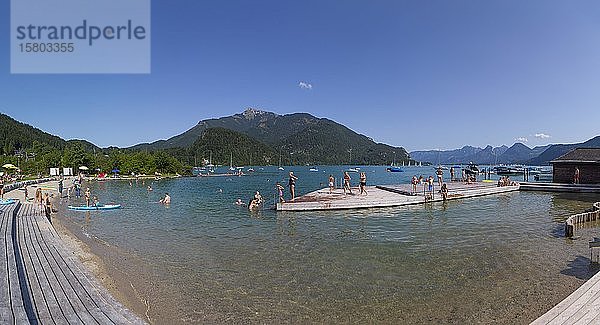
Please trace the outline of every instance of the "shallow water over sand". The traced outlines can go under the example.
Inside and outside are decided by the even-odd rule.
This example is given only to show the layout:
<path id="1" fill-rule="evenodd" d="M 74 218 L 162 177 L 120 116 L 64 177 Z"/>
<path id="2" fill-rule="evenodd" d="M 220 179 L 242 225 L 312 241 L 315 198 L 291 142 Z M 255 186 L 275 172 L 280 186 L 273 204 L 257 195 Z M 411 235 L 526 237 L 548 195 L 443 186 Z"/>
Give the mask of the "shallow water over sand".
<path id="1" fill-rule="evenodd" d="M 123 203 L 124 210 L 88 213 L 68 211 L 60 219 L 86 242 L 107 244 L 108 249 L 97 252 L 106 262 L 128 278 L 140 296 L 148 301 L 150 319 L 156 323 L 221 322 L 326 322 L 513 323 L 528 323 L 571 292 L 594 272 L 587 260 L 587 240 L 598 233 L 596 228 L 582 229 L 579 241 L 562 238 L 564 220 L 569 214 L 590 208 L 593 201 L 600 201 L 599 195 L 515 193 L 438 203 L 396 208 L 328 212 L 282 213 L 263 211 L 253 214 L 233 204 L 237 198 L 245 199 L 258 189 L 272 203 L 275 181 L 285 182 L 286 174 L 271 167 L 243 177 L 194 178 L 156 181 L 151 184 L 155 191 L 147 192 L 147 182 L 106 181 L 89 185 L 103 203 Z M 389 184 L 406 181 L 414 174 L 433 174 L 432 167 L 412 168 L 403 173 L 386 173 L 382 167 L 363 167 L 371 184 Z M 339 178 L 342 167 L 324 167 L 319 173 L 308 172 L 308 167 L 293 167 L 299 177 L 298 192 L 305 193 L 324 185 L 330 172 Z M 156 203 L 165 191 L 174 198 L 170 208 Z"/>

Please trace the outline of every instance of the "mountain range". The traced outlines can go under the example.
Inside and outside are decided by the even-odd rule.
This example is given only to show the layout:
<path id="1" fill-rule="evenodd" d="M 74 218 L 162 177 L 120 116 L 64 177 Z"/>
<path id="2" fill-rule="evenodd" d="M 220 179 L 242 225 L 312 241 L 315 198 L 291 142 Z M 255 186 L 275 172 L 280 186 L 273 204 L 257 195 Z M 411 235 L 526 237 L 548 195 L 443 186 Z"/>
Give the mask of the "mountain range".
<path id="1" fill-rule="evenodd" d="M 151 152 L 164 151 L 188 165 L 196 164 L 199 159 L 211 159 L 214 164 L 255 165 L 273 165 L 277 164 L 290 165 L 304 164 L 317 165 L 329 164 L 386 165 L 394 161 L 398 163 L 412 161 L 428 162 L 434 164 L 476 163 L 481 164 L 502 164 L 519 163 L 533 165 L 542 165 L 578 147 L 600 147 L 600 135 L 581 143 L 569 144 L 556 144 L 531 148 L 521 143 L 515 143 L 511 147 L 503 146 L 497 147 L 487 146 L 483 148 L 468 146 L 452 150 L 413 151 L 408 155 L 404 148 L 374 142 L 371 138 L 357 133 L 348 128 L 329 119 L 316 117 L 306 113 L 298 113 L 283 115 L 250 108 L 241 113 L 230 116 L 199 121 L 197 125 L 186 131 L 169 139 L 140 144 L 127 148 L 100 148 L 86 140 L 65 140 L 26 124 L 19 122 L 4 114 L 0 114 L 0 155 L 9 156 L 23 151 L 36 153 L 47 152 L 48 148 L 63 149 L 75 146 L 86 152 L 102 152 L 106 154 L 116 150 L 127 152 Z"/>
<path id="2" fill-rule="evenodd" d="M 260 153 L 254 156 L 253 164 L 278 164 L 281 155 L 283 164 L 358 164 L 362 165 L 372 164 L 376 165 L 389 164 L 396 160 L 397 162 L 408 161 L 408 155 L 405 149 L 375 142 L 369 137 L 359 134 L 344 126 L 326 118 L 318 118 L 306 113 L 298 113 L 283 115 L 250 108 L 241 113 L 221 118 L 203 120 L 193 127 L 183 133 L 164 140 L 141 144 L 128 148 L 132 150 L 173 150 L 177 148 L 201 148 L 202 157 L 207 159 L 205 150 L 211 145 L 205 139 L 206 132 L 210 132 L 212 141 L 218 138 L 218 133 L 227 133 L 227 137 L 254 141 L 251 148 L 243 148 L 245 153 L 243 159 L 232 151 L 239 151 L 225 143 L 226 149 L 212 148 L 213 160 L 220 163 L 229 162 L 231 151 L 235 164 L 250 164 L 251 151 L 258 149 L 260 143 Z"/>
<path id="3" fill-rule="evenodd" d="M 436 164 L 466 164 L 471 162 L 479 164 L 516 164 L 539 165 L 547 165 L 551 161 L 576 148 L 596 148 L 600 147 L 600 136 L 595 137 L 582 143 L 566 144 L 554 144 L 543 146 L 538 146 L 531 148 L 522 143 L 518 142 L 509 147 L 505 146 L 493 147 L 489 145 L 484 148 L 468 146 L 465 146 L 459 149 L 447 150 L 436 150 L 416 151 L 410 152 L 411 159 Z"/>

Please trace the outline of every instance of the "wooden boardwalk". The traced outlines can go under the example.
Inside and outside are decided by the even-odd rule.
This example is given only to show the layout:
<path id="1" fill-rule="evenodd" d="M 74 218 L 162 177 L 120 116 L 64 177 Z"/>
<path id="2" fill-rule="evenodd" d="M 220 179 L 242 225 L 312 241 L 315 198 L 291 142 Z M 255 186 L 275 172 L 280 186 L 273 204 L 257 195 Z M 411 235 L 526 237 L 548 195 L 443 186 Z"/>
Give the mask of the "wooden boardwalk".
<path id="1" fill-rule="evenodd" d="M 0 206 L 0 282 L 0 324 L 145 324 L 143 321 L 120 304 L 87 272 L 76 256 L 69 252 L 39 206 L 27 202 Z"/>
<path id="2" fill-rule="evenodd" d="M 376 186 L 370 186 L 366 188 L 368 195 L 358 195 L 358 188 L 352 188 L 353 194 L 345 195 L 342 189 L 335 189 L 330 195 L 328 188 L 315 191 L 299 197 L 293 202 L 277 203 L 276 209 L 279 211 L 305 211 L 328 210 L 393 207 L 400 206 L 418 204 L 429 202 L 439 202 L 443 201 L 441 194 L 438 193 L 439 188 L 435 187 L 432 195 L 427 191 L 423 191 L 423 187 L 419 186 L 417 193 L 411 193 L 411 184 L 404 185 Z M 451 200 L 510 192 L 519 190 L 519 185 L 513 186 L 498 187 L 492 183 L 480 183 L 466 184 L 454 182 L 455 183 L 447 183 L 449 191 L 447 200 Z"/>
<path id="3" fill-rule="evenodd" d="M 520 190 L 525 191 L 534 191 L 557 192 L 582 193 L 600 193 L 600 185 L 590 184 L 574 184 L 554 183 L 532 182 L 523 182 L 519 185 L 521 186 Z"/>
<path id="4" fill-rule="evenodd" d="M 597 273 L 574 292 L 546 313 L 534 321 L 532 325 L 553 324 L 565 324 L 600 324 L 600 273 Z"/>

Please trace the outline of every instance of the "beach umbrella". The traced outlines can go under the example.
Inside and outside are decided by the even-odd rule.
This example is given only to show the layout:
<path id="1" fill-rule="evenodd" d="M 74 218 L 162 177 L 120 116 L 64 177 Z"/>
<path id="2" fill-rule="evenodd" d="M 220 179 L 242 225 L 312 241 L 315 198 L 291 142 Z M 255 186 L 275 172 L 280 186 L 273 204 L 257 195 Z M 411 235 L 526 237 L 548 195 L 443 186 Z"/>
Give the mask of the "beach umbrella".
<path id="1" fill-rule="evenodd" d="M 86 171 L 90 169 L 89 168 L 85 166 L 80 166 L 79 169 L 80 170 Z"/>
<path id="2" fill-rule="evenodd" d="M 121 172 L 120 171 L 120 170 L 115 168 L 115 170 L 114 168 L 111 172 L 116 174 L 117 173 Z"/>
<path id="3" fill-rule="evenodd" d="M 13 169 L 18 168 L 12 164 L 8 163 L 6 164 L 5 164 L 1 167 L 8 169 Z"/>

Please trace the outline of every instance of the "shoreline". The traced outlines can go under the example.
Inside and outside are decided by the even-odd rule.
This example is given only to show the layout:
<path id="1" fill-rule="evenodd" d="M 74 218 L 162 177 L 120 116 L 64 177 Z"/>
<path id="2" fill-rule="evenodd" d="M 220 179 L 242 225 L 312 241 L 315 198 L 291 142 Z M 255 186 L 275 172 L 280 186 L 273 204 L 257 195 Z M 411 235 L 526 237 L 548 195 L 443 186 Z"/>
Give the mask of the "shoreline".
<path id="1" fill-rule="evenodd" d="M 52 214 L 53 225 L 65 244 L 104 288 L 108 290 L 114 298 L 147 322 L 153 323 L 153 319 L 149 317 L 150 311 L 150 306 L 147 299 L 141 296 L 133 283 L 136 275 L 119 268 L 119 259 L 136 259 L 136 256 L 122 250 L 118 247 L 110 245 L 95 237 L 88 235 L 85 231 L 84 226 L 68 219 L 65 213 L 68 203 L 67 199 L 60 199 L 55 195 L 53 199 L 53 205 L 57 208 L 58 212 Z M 584 281 L 569 281 L 572 283 L 560 289 L 556 287 L 547 291 L 548 295 L 555 296 L 555 294 L 564 295 L 557 303 L 552 304 L 551 309 L 588 281 Z M 40 184 L 46 184 L 47 190 L 56 194 L 56 190 L 48 189 L 56 186 L 56 180 Z M 8 192 L 9 196 L 15 192 L 23 196 L 20 190 Z M 538 316 L 542 316 L 545 311 Z"/>
<path id="2" fill-rule="evenodd" d="M 102 245 L 108 246 L 96 239 L 96 244 L 91 244 L 94 239 L 82 233 L 76 234 L 75 228 L 69 228 L 68 221 L 64 215 L 67 205 L 65 201 L 55 195 L 58 184 L 58 180 L 45 178 L 36 181 L 26 186 L 34 188 L 38 186 L 46 185 L 41 191 L 51 193 L 52 206 L 58 211 L 51 213 L 51 221 L 53 227 L 59 235 L 65 246 L 85 267 L 88 272 L 120 303 L 146 322 L 153 324 L 148 315 L 148 306 L 139 295 L 136 294 L 135 288 L 127 276 L 118 276 L 118 271 L 103 259 L 98 252 Z M 6 198 L 12 198 L 25 202 L 24 192 L 19 189 L 22 187 L 15 187 L 4 194 Z M 83 240 L 84 236 L 90 238 L 90 243 Z"/>

